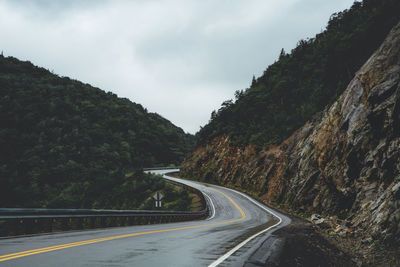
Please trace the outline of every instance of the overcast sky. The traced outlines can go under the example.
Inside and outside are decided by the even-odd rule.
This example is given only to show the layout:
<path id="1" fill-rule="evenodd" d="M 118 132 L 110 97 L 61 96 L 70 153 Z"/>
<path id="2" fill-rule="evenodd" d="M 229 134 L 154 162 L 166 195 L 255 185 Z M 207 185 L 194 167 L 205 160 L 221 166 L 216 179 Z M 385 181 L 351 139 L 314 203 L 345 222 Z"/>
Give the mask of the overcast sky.
<path id="1" fill-rule="evenodd" d="M 23 60 L 28 60 L 57 74 L 79 80 L 139 103 L 152 112 L 157 112 L 187 132 L 194 133 L 209 120 L 212 110 L 217 110 L 222 102 L 233 97 L 235 91 L 249 87 L 253 75 L 260 76 L 267 67 L 276 60 L 282 47 L 289 53 L 299 40 L 314 36 L 325 28 L 331 14 L 349 8 L 354 1 L 350 0 L 173 0 L 92 1 L 74 0 L 69 1 L 55 0 L 0 0 L 0 48 L 6 56 L 13 56 Z"/>

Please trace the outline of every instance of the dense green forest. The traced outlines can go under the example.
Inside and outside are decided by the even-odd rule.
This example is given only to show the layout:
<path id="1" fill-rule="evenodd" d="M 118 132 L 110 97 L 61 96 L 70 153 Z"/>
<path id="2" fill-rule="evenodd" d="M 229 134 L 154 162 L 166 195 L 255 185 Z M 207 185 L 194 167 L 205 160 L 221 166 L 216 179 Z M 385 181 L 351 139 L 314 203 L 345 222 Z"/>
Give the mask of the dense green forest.
<path id="1" fill-rule="evenodd" d="M 334 101 L 343 92 L 355 73 L 378 47 L 390 30 L 400 19 L 400 0 L 365 0 L 361 2 L 355 2 L 350 9 L 332 15 L 326 29 L 313 38 L 299 41 L 296 48 L 289 54 L 282 50 L 277 61 L 266 69 L 261 77 L 252 80 L 251 88 L 235 92 L 235 101 L 231 100 L 225 101 L 217 112 L 212 112 L 210 121 L 197 133 L 198 145 L 202 145 L 216 137 L 225 134 L 229 135 L 233 144 L 246 144 L 253 143 L 264 147 L 281 142 L 307 121 L 315 114 Z"/>
<path id="2" fill-rule="evenodd" d="M 0 55 L 0 202 L 2 207 L 103 208 L 136 208 L 154 191 L 167 188 L 165 183 L 158 178 L 143 174 L 140 169 L 144 167 L 179 164 L 187 152 L 191 150 L 195 138 L 157 114 L 149 112 L 140 105 L 75 80 L 55 75 L 47 70 L 35 66 L 29 62 L 24 62 L 12 57 Z"/>

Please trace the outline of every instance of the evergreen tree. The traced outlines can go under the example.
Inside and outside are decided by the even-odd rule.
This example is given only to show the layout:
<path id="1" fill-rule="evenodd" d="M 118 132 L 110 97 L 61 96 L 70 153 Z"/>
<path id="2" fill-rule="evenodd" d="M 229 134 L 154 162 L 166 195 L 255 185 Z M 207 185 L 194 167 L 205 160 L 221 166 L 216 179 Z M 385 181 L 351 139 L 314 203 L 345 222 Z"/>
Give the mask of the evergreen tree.
<path id="1" fill-rule="evenodd" d="M 315 114 L 334 101 L 343 91 L 356 72 L 379 46 L 393 26 L 400 21 L 400 0 L 365 0 L 361 2 L 355 2 L 349 10 L 333 14 L 330 19 L 326 30 L 318 34 L 313 38 L 299 41 L 296 47 L 288 55 L 282 48 L 278 61 L 268 67 L 260 78 L 252 79 L 251 87 L 240 94 L 235 94 L 236 100 L 234 104 L 224 103 L 208 124 L 203 127 L 197 135 L 198 145 L 204 144 L 216 137 L 226 134 L 230 136 L 233 144 L 244 144 L 253 143 L 266 147 L 272 144 L 277 144 L 289 136 Z"/>

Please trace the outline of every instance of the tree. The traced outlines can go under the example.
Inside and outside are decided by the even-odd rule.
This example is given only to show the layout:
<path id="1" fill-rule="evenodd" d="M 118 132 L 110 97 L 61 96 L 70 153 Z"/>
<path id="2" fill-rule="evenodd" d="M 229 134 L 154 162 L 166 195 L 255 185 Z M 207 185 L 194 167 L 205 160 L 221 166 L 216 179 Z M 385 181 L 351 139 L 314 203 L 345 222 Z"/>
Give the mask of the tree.
<path id="1" fill-rule="evenodd" d="M 251 86 L 252 87 L 254 87 L 256 84 L 256 79 L 254 75 L 253 76 Z"/>
<path id="2" fill-rule="evenodd" d="M 121 204 L 134 208 L 130 203 L 123 203 L 116 197 L 126 174 L 135 173 L 143 167 L 178 165 L 194 144 L 194 138 L 158 114 L 148 112 L 140 105 L 80 82 L 55 75 L 44 69 L 11 57 L 0 56 L 0 119 L 2 127 L 0 131 L 0 201 L 4 207 L 27 207 L 92 208 L 96 205 L 100 208 L 117 208 Z M 134 178 L 145 187 L 151 184 L 140 172 Z M 133 194 L 125 199 L 136 198 L 138 204 L 140 199 Z"/>
<path id="3" fill-rule="evenodd" d="M 286 56 L 286 52 L 285 52 L 284 48 L 282 48 L 279 56 L 279 60 L 280 60 Z"/>
<path id="4" fill-rule="evenodd" d="M 364 0 L 362 4 L 357 0 L 350 9 L 334 14 L 331 18 L 326 29 L 314 37 L 299 41 L 296 48 L 291 51 L 290 57 L 282 47 L 278 60 L 267 68 L 261 77 L 251 79 L 251 87 L 242 94 L 238 90 L 235 94 L 236 100 L 234 104 L 224 103 L 218 111 L 219 114 L 200 130 L 196 137 L 199 146 L 218 136 L 228 134 L 233 143 L 238 144 L 258 143 L 266 146 L 273 143 L 280 142 L 291 135 L 293 131 L 302 125 L 317 112 L 323 110 L 325 106 L 330 104 L 345 90 L 346 86 L 357 71 L 380 45 L 392 27 L 397 24 L 400 19 L 400 0 Z"/>

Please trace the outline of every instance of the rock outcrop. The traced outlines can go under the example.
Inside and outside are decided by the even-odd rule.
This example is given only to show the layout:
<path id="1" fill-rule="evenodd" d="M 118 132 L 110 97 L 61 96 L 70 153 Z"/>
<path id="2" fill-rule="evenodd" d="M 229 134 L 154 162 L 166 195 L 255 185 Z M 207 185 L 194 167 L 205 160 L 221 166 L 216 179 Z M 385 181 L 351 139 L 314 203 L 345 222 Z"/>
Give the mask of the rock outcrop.
<path id="1" fill-rule="evenodd" d="M 317 213 L 323 216 L 335 216 L 342 220 L 346 220 L 348 228 L 355 229 L 355 233 L 365 238 L 370 238 L 388 246 L 400 244 L 400 66 L 400 24 L 395 26 L 381 46 L 357 73 L 344 92 L 336 102 L 308 122 L 280 145 L 259 151 L 254 145 L 243 147 L 232 147 L 228 136 L 222 136 L 202 147 L 197 148 L 182 164 L 182 173 L 189 177 L 195 177 L 205 181 L 236 187 L 259 196 L 266 203 L 309 215 Z"/>

